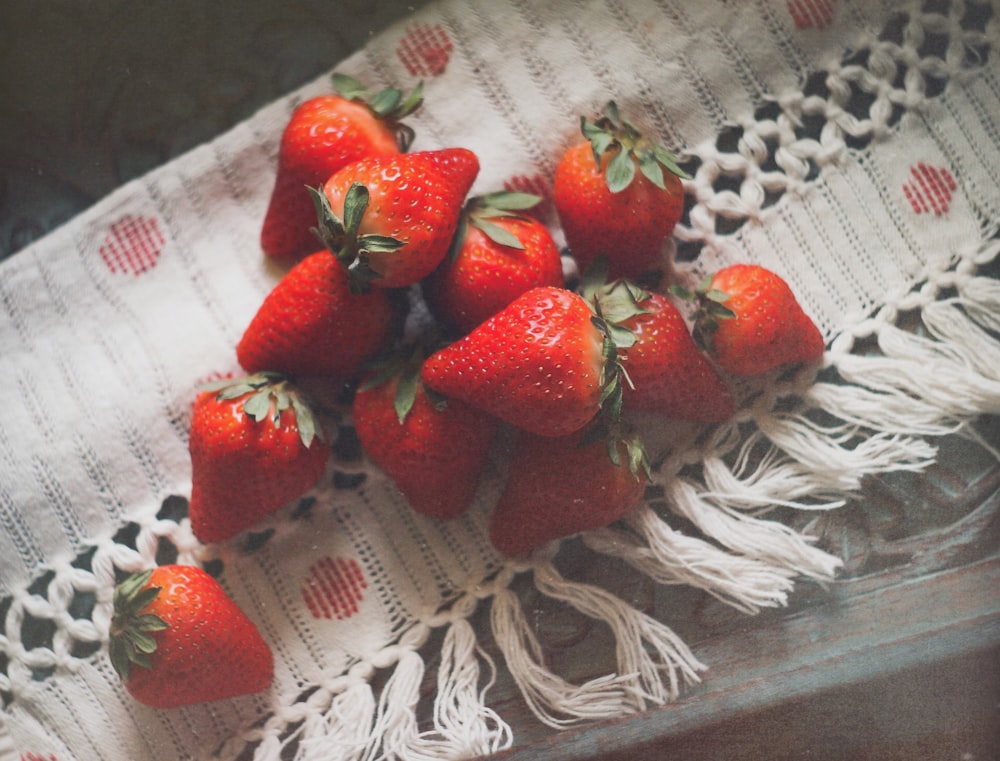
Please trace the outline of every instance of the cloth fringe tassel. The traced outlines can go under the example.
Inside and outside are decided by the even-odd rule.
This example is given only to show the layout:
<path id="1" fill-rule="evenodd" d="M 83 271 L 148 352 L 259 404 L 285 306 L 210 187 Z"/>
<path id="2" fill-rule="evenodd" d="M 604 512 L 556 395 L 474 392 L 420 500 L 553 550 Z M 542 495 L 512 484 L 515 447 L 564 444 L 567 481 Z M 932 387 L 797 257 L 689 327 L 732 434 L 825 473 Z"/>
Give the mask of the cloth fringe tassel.
<path id="1" fill-rule="evenodd" d="M 505 658 L 507 667 L 536 717 L 548 726 L 562 728 L 585 722 L 618 717 L 640 711 L 652 704 L 661 704 L 678 696 L 682 685 L 700 682 L 699 672 L 705 668 L 679 637 L 664 624 L 641 612 L 601 587 L 565 580 L 548 560 L 536 560 L 531 566 L 535 586 L 541 594 L 562 601 L 592 619 L 602 621 L 610 627 L 616 642 L 617 672 L 589 680 L 579 685 L 567 681 L 546 667 L 541 646 L 514 592 L 508 589 L 499 590 L 494 596 L 492 606 L 492 624 L 494 637 Z"/>
<path id="2" fill-rule="evenodd" d="M 276 716 L 254 736 L 242 738 L 256 745 L 254 761 L 279 761 L 290 757 L 298 761 L 437 761 L 489 755 L 510 746 L 513 737 L 509 726 L 486 704 L 486 693 L 493 682 L 494 664 L 479 647 L 470 621 L 457 617 L 448 624 L 442 643 L 432 706 L 427 717 L 420 715 L 426 667 L 418 648 L 426 641 L 430 627 L 416 623 L 407 634 L 408 642 L 386 648 L 373 663 L 359 663 L 346 675 L 335 679 L 280 716 Z M 377 698 L 371 681 L 379 670 L 390 672 Z M 482 679 L 480 663 L 487 665 L 490 677 Z"/>

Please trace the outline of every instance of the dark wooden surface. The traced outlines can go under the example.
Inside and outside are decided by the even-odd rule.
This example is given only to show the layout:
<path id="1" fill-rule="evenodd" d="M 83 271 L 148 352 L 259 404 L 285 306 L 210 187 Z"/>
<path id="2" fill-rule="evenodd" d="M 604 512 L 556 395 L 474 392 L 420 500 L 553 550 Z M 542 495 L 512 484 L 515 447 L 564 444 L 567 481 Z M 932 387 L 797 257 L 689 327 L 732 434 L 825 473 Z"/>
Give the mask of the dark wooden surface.
<path id="1" fill-rule="evenodd" d="M 928 473 L 874 479 L 858 501 L 828 517 L 822 540 L 845 558 L 844 575 L 827 588 L 801 583 L 787 607 L 747 618 L 694 591 L 658 589 L 576 546 L 559 560 L 568 572 L 615 577 L 619 592 L 675 628 L 709 667 L 704 680 L 676 703 L 631 718 L 554 735 L 530 716 L 511 682 L 502 676 L 492 694 L 496 706 L 517 728 L 517 745 L 504 756 L 512 761 L 556 759 L 699 759 L 983 761 L 1000 758 L 1000 468 L 993 453 L 954 437 L 943 442 L 943 461 Z M 18 250 L 131 178 L 216 135 L 277 96 L 328 69 L 390 21 L 408 13 L 411 3 L 347 1 L 333 4 L 305 0 L 292 4 L 187 0 L 147 7 L 108 0 L 77 5 L 8 0 L 0 4 L 0 92 L 0 258 Z M 605 672 L 612 662 L 608 634 L 571 612 L 524 595 L 553 666 L 573 680 Z M 991 417 L 979 426 L 985 438 L 1000 448 L 1000 423 Z"/>

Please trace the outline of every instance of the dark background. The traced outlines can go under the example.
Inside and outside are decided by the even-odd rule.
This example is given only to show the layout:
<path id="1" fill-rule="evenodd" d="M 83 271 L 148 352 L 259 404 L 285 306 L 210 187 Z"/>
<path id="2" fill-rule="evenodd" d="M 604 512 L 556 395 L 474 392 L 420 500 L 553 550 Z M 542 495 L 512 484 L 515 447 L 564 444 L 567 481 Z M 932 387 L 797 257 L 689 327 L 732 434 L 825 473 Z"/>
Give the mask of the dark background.
<path id="1" fill-rule="evenodd" d="M 76 3 L 53 0 L 0 0 L 0 259 L 19 250 L 123 184 L 223 132 L 269 102 L 329 70 L 391 22 L 403 18 L 425 3 L 384 0 L 149 0 L 85 0 Z"/>

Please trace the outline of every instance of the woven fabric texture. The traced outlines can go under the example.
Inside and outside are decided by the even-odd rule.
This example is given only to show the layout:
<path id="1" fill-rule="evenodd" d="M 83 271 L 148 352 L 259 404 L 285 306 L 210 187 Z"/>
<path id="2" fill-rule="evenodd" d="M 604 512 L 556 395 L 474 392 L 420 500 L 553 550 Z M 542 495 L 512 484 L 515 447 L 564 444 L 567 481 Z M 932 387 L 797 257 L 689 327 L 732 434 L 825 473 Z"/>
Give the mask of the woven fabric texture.
<path id="1" fill-rule="evenodd" d="M 0 759 L 462 759 L 506 747 L 518 732 L 489 706 L 491 669 L 508 669 L 535 715 L 555 728 L 632 713 L 673 699 L 712 671 L 670 628 L 604 589 L 559 574 L 554 544 L 524 562 L 507 562 L 490 548 L 484 529 L 503 474 L 496 465 L 469 514 L 444 524 L 416 516 L 355 444 L 345 417 L 323 480 L 305 497 L 232 542 L 203 547 L 185 519 L 191 477 L 186 435 L 197 384 L 238 370 L 233 347 L 277 276 L 263 260 L 258 241 L 282 128 L 296 103 L 331 89 L 326 76 L 271 105 L 214 141 L 130 184 L 0 266 L 0 383 L 9 396 L 0 425 Z M 594 0 L 558 3 L 442 0 L 385 31 L 336 68 L 373 86 L 425 84 L 425 106 L 412 118 L 417 150 L 458 145 L 474 150 L 483 166 L 472 193 L 511 188 L 547 194 L 556 160 L 578 131 L 580 114 L 595 114 L 608 99 L 677 153 L 688 173 L 685 214 L 668 254 L 678 279 L 690 284 L 726 262 L 757 261 L 784 276 L 829 342 L 821 371 L 760 379 L 739 388 L 743 405 L 729 424 L 695 429 L 652 418 L 645 433 L 657 456 L 651 497 L 622 522 L 582 537 L 588 550 L 620 557 L 661 584 L 691 584 L 748 613 L 785 603 L 797 577 L 833 578 L 841 562 L 782 516 L 837 509 L 869 474 L 923 468 L 935 458 L 933 437 L 963 429 L 978 413 L 1000 413 L 1000 285 L 989 273 L 1000 247 L 999 10 L 987 2 L 922 2 Z M 269 692 L 191 709 L 153 711 L 129 699 L 110 666 L 106 646 L 113 585 L 122 573 L 171 561 L 206 565 L 259 627 L 276 652 L 276 680 Z M 578 685 L 550 672 L 510 581 L 528 573 L 538 590 L 609 624 L 618 641 L 618 672 Z M 433 711 L 418 717 L 419 687 L 427 666 L 422 647 L 442 630 Z M 504 661 L 485 658 L 468 616 L 484 605 Z"/>

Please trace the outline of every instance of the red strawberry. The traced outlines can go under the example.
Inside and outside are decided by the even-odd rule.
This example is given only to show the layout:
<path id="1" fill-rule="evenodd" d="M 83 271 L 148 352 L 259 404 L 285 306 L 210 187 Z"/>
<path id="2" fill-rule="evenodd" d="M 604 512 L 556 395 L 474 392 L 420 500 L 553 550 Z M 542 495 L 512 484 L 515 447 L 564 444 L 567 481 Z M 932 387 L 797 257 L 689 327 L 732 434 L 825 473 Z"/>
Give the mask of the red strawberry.
<path id="1" fill-rule="evenodd" d="M 524 433 L 520 435 L 511 454 L 506 485 L 492 513 L 489 528 L 490 539 L 496 549 L 509 556 L 521 556 L 550 541 L 607 525 L 624 516 L 639 503 L 643 496 L 646 483 L 644 455 L 636 442 L 618 438 L 605 440 L 600 436 L 592 437 L 589 430 L 562 437 L 545 437 Z"/>
<path id="2" fill-rule="evenodd" d="M 121 677 L 128 692 L 141 703 L 156 708 L 173 708 L 259 692 L 267 688 L 273 680 L 273 654 L 254 624 L 231 599 L 215 579 L 197 566 L 165 565 L 150 571 L 134 574 L 120 584 L 114 593 L 114 612 L 110 629 L 109 652 L 112 664 Z"/>
<path id="3" fill-rule="evenodd" d="M 604 254 L 609 260 L 611 276 L 636 278 L 655 267 L 665 241 L 672 233 L 683 207 L 682 172 L 670 152 L 640 134 L 634 126 L 620 116 L 615 102 L 609 102 L 603 116 L 594 122 L 581 119 L 584 140 L 571 146 L 559 161 L 554 174 L 553 198 L 570 252 L 583 270 L 597 256 Z"/>
<path id="4" fill-rule="evenodd" d="M 236 348 L 239 364 L 248 372 L 274 371 L 295 377 L 326 376 L 346 381 L 357 380 L 363 364 L 387 347 L 397 323 L 396 295 L 384 289 L 373 289 L 366 292 L 352 292 L 346 266 L 327 250 L 310 254 L 288 271 L 267 296 L 246 329 Z"/>
<path id="5" fill-rule="evenodd" d="M 193 532 L 201 542 L 216 542 L 230 538 L 308 491 L 322 475 L 327 461 L 328 451 L 310 409 L 285 379 L 273 373 L 260 373 L 243 379 L 222 381 L 206 387 L 195 399 L 189 442 L 192 471 L 192 485 L 189 512 Z"/>
<path id="6" fill-rule="evenodd" d="M 464 148 L 448 148 L 386 157 L 373 157 L 354 162 L 331 176 L 323 188 L 327 201 L 323 206 L 317 233 L 326 245 L 348 263 L 355 288 L 408 286 L 428 276 L 445 257 L 458 223 L 467 194 L 479 171 L 479 161 L 474 153 Z M 356 220 L 348 216 L 345 200 L 356 184 L 365 188 L 367 201 Z M 340 220 L 330 210 L 345 207 L 345 220 Z"/>
<path id="7" fill-rule="evenodd" d="M 266 255 L 290 263 L 314 251 L 316 242 L 309 229 L 315 224 L 315 212 L 305 187 L 320 185 L 339 169 L 363 157 L 394 155 L 407 150 L 413 137 L 412 130 L 398 121 L 414 112 L 422 102 L 420 85 L 407 97 L 393 87 L 373 94 L 351 77 L 335 73 L 332 81 L 339 94 L 315 97 L 301 104 L 294 112 L 282 135 L 275 184 L 262 227 L 261 244 Z"/>
<path id="8" fill-rule="evenodd" d="M 659 413 L 676 419 L 711 423 L 724 421 L 733 414 L 735 406 L 730 390 L 698 346 L 678 308 L 664 295 L 645 291 L 626 279 L 610 283 L 585 281 L 585 294 L 596 301 L 603 317 L 630 331 L 634 337 L 634 344 L 619 347 L 618 357 L 629 380 L 622 385 L 623 401 L 626 409 Z"/>
<path id="9" fill-rule="evenodd" d="M 479 478 L 488 458 L 497 426 L 494 418 L 456 399 L 446 400 L 423 386 L 419 379 L 420 357 L 419 353 L 408 363 L 392 362 L 376 371 L 360 386 L 353 403 L 354 422 L 360 442 L 371 459 L 389 476 L 414 510 L 424 515 L 440 519 L 456 518 L 470 506 L 478 486 Z"/>
<path id="10" fill-rule="evenodd" d="M 788 364 L 819 361 L 825 352 L 825 342 L 818 328 L 801 307 L 787 283 L 776 274 L 758 265 L 736 264 L 719 270 L 700 287 L 698 295 L 703 305 L 695 328 L 696 336 L 709 350 L 721 368 L 736 375 L 754 376 Z"/>
<path id="11" fill-rule="evenodd" d="M 613 396 L 619 382 L 613 344 L 583 297 L 571 291 L 555 287 L 538 287 L 527 292 L 466 335 L 428 358 L 421 372 L 426 385 L 447 397 L 462 400 L 514 425 L 544 436 L 562 436 L 582 428 L 596 416 L 606 399 Z"/>
<path id="12" fill-rule="evenodd" d="M 541 199 L 534 195 L 509 192 L 497 192 L 473 199 L 467 204 L 448 258 L 422 283 L 425 300 L 432 313 L 444 325 L 457 334 L 467 333 L 526 291 L 538 286 L 563 286 L 563 278 L 560 252 L 547 227 L 534 218 L 516 213 L 536 205 Z"/>

